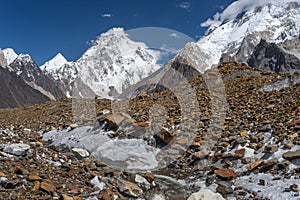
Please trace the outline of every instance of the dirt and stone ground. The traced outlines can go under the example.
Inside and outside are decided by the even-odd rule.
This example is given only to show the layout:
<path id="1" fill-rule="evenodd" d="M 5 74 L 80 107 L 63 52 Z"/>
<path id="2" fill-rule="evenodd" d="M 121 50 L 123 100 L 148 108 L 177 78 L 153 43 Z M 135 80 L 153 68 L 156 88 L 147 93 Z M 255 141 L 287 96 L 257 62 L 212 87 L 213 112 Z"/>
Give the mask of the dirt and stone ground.
<path id="1" fill-rule="evenodd" d="M 62 199 L 66 200 L 87 199 L 187 199 L 193 192 L 197 192 L 203 185 L 219 193 L 226 199 L 268 199 L 262 193 L 272 182 L 282 181 L 280 193 L 287 194 L 293 199 L 299 199 L 300 173 L 300 89 L 299 84 L 291 85 L 280 90 L 262 91 L 262 87 L 282 79 L 298 76 L 281 73 L 266 72 L 233 63 L 225 63 L 218 67 L 224 81 L 226 93 L 226 109 L 223 127 L 218 127 L 222 132 L 211 137 L 207 134 L 214 134 L 209 130 L 211 115 L 213 117 L 210 93 L 202 76 L 194 80 L 189 85 L 194 89 L 199 105 L 199 111 L 191 111 L 184 115 L 177 97 L 169 90 L 156 94 L 142 94 L 130 101 L 125 115 L 121 112 L 117 114 L 119 122 L 114 121 L 111 117 L 112 103 L 108 100 L 96 100 L 96 116 L 87 116 L 83 113 L 78 122 L 74 123 L 72 108 L 75 100 L 69 99 L 50 102 L 23 108 L 0 110 L 0 199 Z M 176 159 L 170 163 L 163 169 L 146 172 L 134 172 L 112 168 L 101 161 L 61 146 L 53 146 L 42 140 L 43 133 L 53 130 L 73 129 L 84 124 L 92 124 L 96 123 L 105 124 L 102 128 L 113 131 L 110 138 L 133 138 L 137 136 L 123 130 L 120 122 L 126 121 L 135 127 L 150 128 L 150 120 L 157 119 L 163 115 L 163 126 L 170 129 L 160 129 L 143 139 L 159 148 L 174 143 L 181 145 L 189 144 L 181 154 L 176 155 Z M 194 127 L 184 127 L 184 131 L 174 128 L 179 126 L 183 118 L 191 121 L 195 118 L 198 124 L 197 130 L 189 130 Z M 242 184 L 245 178 L 255 185 L 259 190 L 252 189 Z M 252 178 L 264 174 L 274 176 L 273 181 L 266 178 Z M 161 105 L 164 109 L 152 109 L 154 105 Z M 180 137 L 180 134 L 190 134 L 188 137 Z M 187 85 L 182 85 L 177 90 L 184 89 Z M 215 138 L 212 143 L 206 138 Z M 14 146 L 10 144 L 19 144 Z"/>

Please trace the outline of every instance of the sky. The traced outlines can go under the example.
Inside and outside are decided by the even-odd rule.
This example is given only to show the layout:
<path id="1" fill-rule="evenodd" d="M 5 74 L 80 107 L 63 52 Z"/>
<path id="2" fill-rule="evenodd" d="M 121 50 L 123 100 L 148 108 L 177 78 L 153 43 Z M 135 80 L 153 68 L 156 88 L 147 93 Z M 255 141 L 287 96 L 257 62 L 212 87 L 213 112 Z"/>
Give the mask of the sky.
<path id="1" fill-rule="evenodd" d="M 220 13 L 235 0 L 211 0 L 207 1 L 203 0 L 134 0 L 25 0 L 2 0 L 0 8 L 0 48 L 13 48 L 17 54 L 22 53 L 29 53 L 39 66 L 61 52 L 68 61 L 76 61 L 89 47 L 90 41 L 96 39 L 96 37 L 114 27 L 122 27 L 126 30 L 145 27 L 157 27 L 171 29 L 186 35 L 197 41 L 205 32 L 207 28 L 200 25 L 211 17 L 212 20 L 216 13 Z"/>

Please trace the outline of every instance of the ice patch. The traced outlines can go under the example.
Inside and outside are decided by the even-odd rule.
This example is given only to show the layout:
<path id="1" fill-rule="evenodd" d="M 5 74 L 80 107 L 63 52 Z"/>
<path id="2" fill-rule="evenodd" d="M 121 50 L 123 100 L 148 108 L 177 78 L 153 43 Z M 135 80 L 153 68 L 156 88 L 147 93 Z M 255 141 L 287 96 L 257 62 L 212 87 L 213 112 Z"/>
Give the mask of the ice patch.
<path id="1" fill-rule="evenodd" d="M 300 83 L 300 76 L 295 76 L 291 77 L 288 77 L 282 80 L 279 80 L 274 83 L 269 84 L 262 87 L 259 91 L 268 91 L 266 92 L 272 91 L 276 91 L 274 90 L 278 91 L 284 88 L 287 88 Z"/>
<path id="2" fill-rule="evenodd" d="M 258 192 L 258 196 L 264 199 L 276 200 L 281 199 L 287 199 L 291 200 L 293 199 L 297 199 L 300 197 L 295 197 L 293 193 L 291 192 L 284 192 L 285 188 L 289 188 L 291 184 L 298 184 L 299 186 L 300 180 L 293 177 L 289 178 L 291 179 L 286 179 L 274 180 L 275 177 L 269 174 L 265 174 L 259 173 L 261 174 L 252 174 L 249 176 L 244 176 L 237 179 L 235 185 L 238 186 L 242 186 L 244 189 L 252 191 Z M 265 186 L 258 185 L 259 181 L 260 180 L 265 180 Z"/>
<path id="3" fill-rule="evenodd" d="M 85 149 L 90 152 L 93 157 L 100 160 L 113 167 L 122 168 L 126 168 L 130 170 L 135 170 L 139 171 L 150 170 L 155 168 L 159 166 L 159 162 L 156 158 L 156 156 L 160 151 L 160 150 L 149 145 L 145 141 L 141 139 L 111 139 L 106 135 L 111 132 L 105 132 L 100 129 L 94 129 L 90 126 L 86 126 L 84 127 L 80 127 L 73 130 L 68 129 L 59 131 L 52 131 L 48 132 L 43 135 L 43 140 L 52 142 L 52 145 L 59 146 L 65 146 L 69 148 L 80 148 Z"/>
<path id="4" fill-rule="evenodd" d="M 97 176 L 95 177 L 91 180 L 91 183 L 96 187 L 101 190 L 103 190 L 105 185 L 103 182 L 100 182 L 98 176 Z"/>

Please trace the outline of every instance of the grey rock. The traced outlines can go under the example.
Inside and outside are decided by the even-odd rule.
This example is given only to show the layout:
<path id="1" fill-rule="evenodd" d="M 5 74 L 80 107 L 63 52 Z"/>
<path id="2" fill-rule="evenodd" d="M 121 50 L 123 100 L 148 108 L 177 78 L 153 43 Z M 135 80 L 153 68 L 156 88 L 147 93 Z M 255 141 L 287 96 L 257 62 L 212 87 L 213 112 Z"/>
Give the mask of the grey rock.
<path id="1" fill-rule="evenodd" d="M 220 181 L 219 180 L 218 185 L 224 187 L 229 188 L 233 185 L 229 182 L 225 181 Z"/>
<path id="2" fill-rule="evenodd" d="M 141 187 L 146 189 L 150 189 L 150 185 L 151 186 L 149 182 L 143 177 L 137 174 L 135 177 L 135 182 Z"/>
<path id="3" fill-rule="evenodd" d="M 289 151 L 285 153 L 282 155 L 283 158 L 289 160 L 300 159 L 300 151 Z"/>
<path id="4" fill-rule="evenodd" d="M 230 187 L 224 187 L 219 185 L 216 189 L 216 191 L 222 194 L 222 195 L 231 194 L 233 193 L 233 189 Z"/>
<path id="5" fill-rule="evenodd" d="M 271 144 L 273 145 L 267 145 L 264 150 L 265 153 L 274 153 L 278 151 L 278 146 L 275 144 Z"/>
<path id="6" fill-rule="evenodd" d="M 267 124 L 263 126 L 258 128 L 257 130 L 260 132 L 266 132 L 271 131 L 272 127 L 271 128 L 271 124 Z"/>
<path id="7" fill-rule="evenodd" d="M 72 151 L 78 158 L 84 158 L 89 157 L 90 154 L 87 150 L 79 148 L 73 148 Z"/>
<path id="8" fill-rule="evenodd" d="M 27 150 L 31 149 L 30 148 L 30 145 L 26 144 L 18 143 L 14 143 L 9 145 L 4 148 L 4 152 L 15 155 L 20 156 L 25 155 Z"/>
<path id="9" fill-rule="evenodd" d="M 279 162 L 277 158 L 274 158 L 266 162 L 262 165 L 262 169 L 266 169 L 273 166 Z"/>

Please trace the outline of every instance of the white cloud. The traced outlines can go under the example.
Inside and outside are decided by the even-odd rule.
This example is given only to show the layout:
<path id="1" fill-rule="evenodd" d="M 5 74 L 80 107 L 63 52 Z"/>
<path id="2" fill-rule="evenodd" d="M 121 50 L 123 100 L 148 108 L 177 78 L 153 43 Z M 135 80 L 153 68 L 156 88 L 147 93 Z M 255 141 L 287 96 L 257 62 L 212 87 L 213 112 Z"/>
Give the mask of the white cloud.
<path id="1" fill-rule="evenodd" d="M 173 33 L 168 36 L 178 39 L 180 38 L 180 34 L 179 36 L 177 33 Z"/>
<path id="2" fill-rule="evenodd" d="M 165 44 L 163 44 L 159 49 L 164 52 L 166 53 L 164 54 L 177 54 L 180 50 L 181 49 L 177 49 L 173 47 L 170 47 Z"/>
<path id="3" fill-rule="evenodd" d="M 109 13 L 105 13 L 101 15 L 103 18 L 111 18 L 113 15 Z"/>
<path id="4" fill-rule="evenodd" d="M 221 15 L 220 13 L 216 13 L 213 17 L 213 19 L 210 19 L 210 18 L 204 22 L 199 25 L 202 27 L 206 27 L 219 24 L 220 22 Z"/>
<path id="5" fill-rule="evenodd" d="M 85 44 L 88 46 L 92 46 L 94 44 L 95 40 L 88 40 L 90 41 L 86 41 Z"/>
<path id="6" fill-rule="evenodd" d="M 214 26 L 215 26 L 219 25 L 222 21 L 226 20 L 230 20 L 234 18 L 240 13 L 244 11 L 252 9 L 258 6 L 262 6 L 270 3 L 278 5 L 284 5 L 288 3 L 289 2 L 300 2 L 300 0 L 237 0 L 227 7 L 221 14 L 217 13 L 213 18 L 214 19 L 209 18 L 206 22 L 201 23 L 201 27 Z"/>
<path id="7" fill-rule="evenodd" d="M 190 2 L 182 2 L 177 6 L 184 9 L 186 9 L 190 8 L 191 4 Z"/>
<path id="8" fill-rule="evenodd" d="M 222 11 L 223 9 L 224 11 L 225 7 L 224 5 L 220 5 L 219 7 Z"/>

